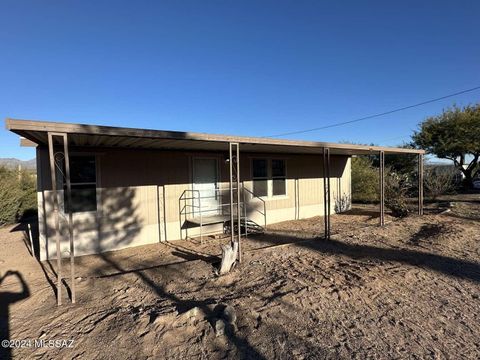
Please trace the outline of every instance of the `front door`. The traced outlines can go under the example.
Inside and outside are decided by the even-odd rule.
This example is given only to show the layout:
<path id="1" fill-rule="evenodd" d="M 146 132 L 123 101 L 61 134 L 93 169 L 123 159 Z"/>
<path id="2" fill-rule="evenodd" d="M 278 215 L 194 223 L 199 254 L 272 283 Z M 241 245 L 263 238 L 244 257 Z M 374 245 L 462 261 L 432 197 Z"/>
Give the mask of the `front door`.
<path id="1" fill-rule="evenodd" d="M 219 195 L 217 191 L 218 175 L 217 159 L 207 158 L 194 158 L 193 173 L 193 190 L 198 190 L 193 193 L 194 197 L 198 197 L 198 193 L 200 193 L 201 201 L 195 200 L 194 202 L 195 206 L 193 210 L 197 217 L 199 214 L 199 203 L 201 207 L 202 216 L 206 216 L 217 215 L 221 213 L 219 205 Z"/>

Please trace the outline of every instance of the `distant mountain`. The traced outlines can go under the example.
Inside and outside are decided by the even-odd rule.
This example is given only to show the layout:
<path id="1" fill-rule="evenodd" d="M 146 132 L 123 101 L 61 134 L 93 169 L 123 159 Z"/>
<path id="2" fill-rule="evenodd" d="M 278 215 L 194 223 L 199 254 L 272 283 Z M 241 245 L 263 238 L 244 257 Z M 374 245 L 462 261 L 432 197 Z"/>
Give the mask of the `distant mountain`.
<path id="1" fill-rule="evenodd" d="M 0 167 L 3 166 L 10 168 L 17 169 L 19 165 L 20 165 L 22 169 L 29 169 L 33 170 L 36 169 L 36 159 L 32 159 L 30 160 L 24 161 L 14 158 L 0 158 Z"/>

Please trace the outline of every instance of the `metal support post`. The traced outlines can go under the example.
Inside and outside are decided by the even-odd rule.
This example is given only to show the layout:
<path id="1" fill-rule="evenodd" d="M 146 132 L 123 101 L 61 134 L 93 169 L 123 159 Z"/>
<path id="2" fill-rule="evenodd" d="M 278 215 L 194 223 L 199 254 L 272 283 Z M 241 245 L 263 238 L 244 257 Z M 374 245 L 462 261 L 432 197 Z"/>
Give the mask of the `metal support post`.
<path id="1" fill-rule="evenodd" d="M 249 237 L 248 236 L 248 225 L 247 221 L 248 211 L 246 202 L 245 187 L 243 180 L 242 183 L 242 189 L 243 207 L 245 231 L 245 238 Z"/>
<path id="2" fill-rule="evenodd" d="M 379 177 L 380 199 L 380 226 L 384 226 L 385 222 L 384 217 L 384 203 L 385 201 L 384 196 L 385 192 L 384 171 L 385 155 L 384 151 L 380 151 L 379 154 Z"/>
<path id="3" fill-rule="evenodd" d="M 424 155 L 419 153 L 418 158 L 418 213 L 419 215 L 423 215 L 423 198 L 424 196 L 423 189 L 424 165 Z"/>
<path id="4" fill-rule="evenodd" d="M 241 206 L 240 199 L 241 201 L 240 186 L 240 163 L 239 144 L 237 143 L 235 144 L 236 148 L 236 179 L 237 183 L 236 187 L 237 191 L 237 226 L 238 248 L 238 260 L 240 264 L 242 262 L 241 239 Z"/>
<path id="5" fill-rule="evenodd" d="M 61 285 L 62 277 L 62 273 L 61 268 L 62 266 L 61 259 L 59 221 L 59 207 L 57 193 L 56 168 L 54 156 L 54 152 L 53 137 L 51 133 L 48 133 L 48 137 L 49 159 L 50 163 L 51 179 L 53 199 L 53 206 L 55 226 L 56 255 L 57 257 L 57 305 L 62 305 L 62 283 Z"/>
<path id="6" fill-rule="evenodd" d="M 324 197 L 324 233 L 325 239 L 330 240 L 331 228 L 330 222 L 331 208 L 331 201 L 330 178 L 330 148 L 323 148 L 323 175 Z"/>
<path id="7" fill-rule="evenodd" d="M 234 200 L 233 181 L 233 162 L 232 145 L 233 144 L 229 143 L 229 179 L 230 201 L 230 226 L 231 244 L 233 248 L 235 238 L 234 237 L 234 215 L 233 213 L 234 209 L 233 198 Z"/>
<path id="8" fill-rule="evenodd" d="M 331 233 L 331 183 L 330 185 L 331 178 L 330 169 L 331 171 L 330 154 L 330 150 L 331 149 L 327 148 L 327 177 L 328 197 L 328 238 L 330 241 Z"/>
<path id="9" fill-rule="evenodd" d="M 200 239 L 202 245 L 203 243 L 203 220 L 202 215 L 201 198 L 201 194 L 199 190 L 198 195 L 198 205 L 200 217 Z M 194 195 L 193 197 L 195 197 Z"/>
<path id="10" fill-rule="evenodd" d="M 230 181 L 230 211 L 231 233 L 231 242 L 232 246 L 236 240 L 238 243 L 238 260 L 240 263 L 242 259 L 241 250 L 241 222 L 240 195 L 240 168 L 239 147 L 239 143 L 229 143 L 229 159 Z M 235 234 L 234 221 L 234 217 L 236 217 L 237 229 L 237 234 Z"/>
<path id="11" fill-rule="evenodd" d="M 55 219 L 55 232 L 57 263 L 57 305 L 62 305 L 62 255 L 60 242 L 61 238 L 60 229 L 60 214 L 58 194 L 58 189 L 60 185 L 63 190 L 64 179 L 66 186 L 66 203 L 64 200 L 64 208 L 68 208 L 68 225 L 70 252 L 71 282 L 71 289 L 72 303 L 75 303 L 76 297 L 74 251 L 73 226 L 73 218 L 71 204 L 71 190 L 70 167 L 68 144 L 68 138 L 66 133 L 52 133 L 48 132 L 48 143 L 51 177 L 54 215 Z M 61 137 L 63 140 L 63 155 L 60 160 L 64 163 L 57 165 L 55 156 L 57 155 L 54 150 L 54 137 Z M 57 167 L 59 167 L 63 179 L 57 179 Z"/>
<path id="12" fill-rule="evenodd" d="M 66 180 L 66 188 L 68 207 L 68 226 L 69 234 L 70 256 L 71 278 L 71 289 L 72 303 L 76 302 L 75 270 L 74 249 L 73 224 L 72 204 L 71 187 L 70 166 L 68 144 L 68 135 L 65 133 L 63 137 L 64 147 L 65 174 Z"/>

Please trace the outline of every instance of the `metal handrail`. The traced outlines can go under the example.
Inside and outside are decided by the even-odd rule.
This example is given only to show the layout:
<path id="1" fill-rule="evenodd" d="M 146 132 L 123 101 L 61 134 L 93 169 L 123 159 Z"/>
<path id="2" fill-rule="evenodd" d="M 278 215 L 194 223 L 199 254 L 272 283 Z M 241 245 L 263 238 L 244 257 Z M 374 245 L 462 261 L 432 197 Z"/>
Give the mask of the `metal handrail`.
<path id="1" fill-rule="evenodd" d="M 198 212 L 200 219 L 200 237 L 202 243 L 203 241 L 203 233 L 202 229 L 203 225 L 202 213 L 218 211 L 224 212 L 223 208 L 230 206 L 230 203 L 223 203 L 222 199 L 224 195 L 222 192 L 228 191 L 228 189 L 214 188 L 215 195 L 203 196 L 202 197 L 201 190 L 195 189 L 184 189 L 179 199 L 179 208 L 180 220 L 183 214 L 188 221 L 188 215 L 197 214 Z M 250 194 L 254 198 L 259 199 L 263 205 L 263 212 L 260 210 L 255 208 L 254 210 L 262 215 L 264 219 L 264 224 L 265 230 L 267 225 L 266 212 L 266 201 L 252 191 L 245 187 L 242 182 L 243 196 L 243 201 L 239 203 L 241 208 L 243 206 L 243 218 L 247 220 L 247 210 L 249 201 L 245 200 L 245 192 Z M 220 198 L 220 201 L 216 209 L 202 209 L 201 200 L 210 199 L 213 198 Z M 188 208 L 198 209 L 198 211 L 187 211 Z M 188 192 L 189 193 L 193 194 L 187 197 Z M 190 203 L 187 203 L 189 200 L 194 200 Z M 181 204 L 182 200 L 184 203 L 182 208 Z M 198 205 L 196 205 L 196 200 L 198 200 Z M 186 235 L 188 239 L 188 233 Z M 181 227 L 181 220 L 180 225 Z"/>
<path id="2" fill-rule="evenodd" d="M 252 195 L 253 198 L 256 198 L 260 200 L 263 204 L 263 214 L 260 210 L 256 209 L 255 210 L 264 216 L 264 225 L 265 229 L 267 225 L 266 214 L 266 201 L 244 186 L 243 185 L 243 190 L 247 192 Z"/>
<path id="3" fill-rule="evenodd" d="M 202 231 L 203 223 L 201 207 L 201 199 L 200 192 L 199 190 L 191 189 L 184 189 L 179 199 L 180 224 L 180 234 L 181 232 L 181 216 L 183 211 L 185 218 L 187 221 L 187 215 L 184 211 L 187 206 L 191 206 L 199 209 L 200 219 L 200 239 L 202 244 L 203 242 L 203 233 Z M 187 204 L 185 203 L 183 209 L 181 206 L 181 201 L 183 200 L 187 200 L 184 196 L 187 192 L 191 192 L 195 194 L 199 193 L 198 194 L 198 206 L 194 205 Z M 194 198 L 190 198 L 191 200 L 195 200 L 195 196 L 192 197 Z M 186 234 L 187 238 L 188 236 L 188 231 Z"/>

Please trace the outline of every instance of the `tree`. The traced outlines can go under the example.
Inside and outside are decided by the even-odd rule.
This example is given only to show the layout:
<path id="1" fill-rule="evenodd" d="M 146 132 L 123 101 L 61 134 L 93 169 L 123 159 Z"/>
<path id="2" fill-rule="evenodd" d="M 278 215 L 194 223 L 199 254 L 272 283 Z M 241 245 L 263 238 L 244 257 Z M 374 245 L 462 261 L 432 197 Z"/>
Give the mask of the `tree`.
<path id="1" fill-rule="evenodd" d="M 425 169 L 424 178 L 424 183 L 427 196 L 429 196 L 434 202 L 439 196 L 450 192 L 454 190 L 454 173 L 452 172 L 453 168 L 444 166 L 430 166 Z"/>
<path id="2" fill-rule="evenodd" d="M 374 202 L 378 200 L 379 173 L 378 170 L 373 167 L 371 159 L 365 156 L 352 157 L 352 177 L 351 181 L 352 185 L 352 200 L 355 202 Z"/>
<path id="3" fill-rule="evenodd" d="M 385 167 L 390 168 L 392 172 L 395 172 L 399 174 L 412 176 L 415 173 L 418 165 L 417 158 L 417 154 L 385 154 Z M 380 166 L 380 159 L 378 154 L 373 154 L 368 156 L 372 159 L 373 166 L 378 167 Z M 415 145 L 411 143 L 404 143 L 396 147 L 407 149 L 414 149 Z"/>
<path id="4" fill-rule="evenodd" d="M 24 170 L 20 171 L 12 170 L 0 166 L 0 226 L 12 223 L 19 220 L 24 216 L 32 213 L 36 208 L 36 189 L 35 180 L 31 173 L 29 173 Z"/>
<path id="5" fill-rule="evenodd" d="M 479 172 L 480 144 L 480 104 L 466 106 L 462 108 L 454 106 L 443 111 L 441 115 L 428 118 L 419 125 L 419 130 L 414 132 L 412 138 L 415 145 L 420 148 L 425 149 L 427 153 L 436 155 L 437 157 L 452 160 L 456 168 L 462 172 L 465 177 L 464 181 L 466 186 L 470 187 L 472 184 L 472 180 Z"/>

